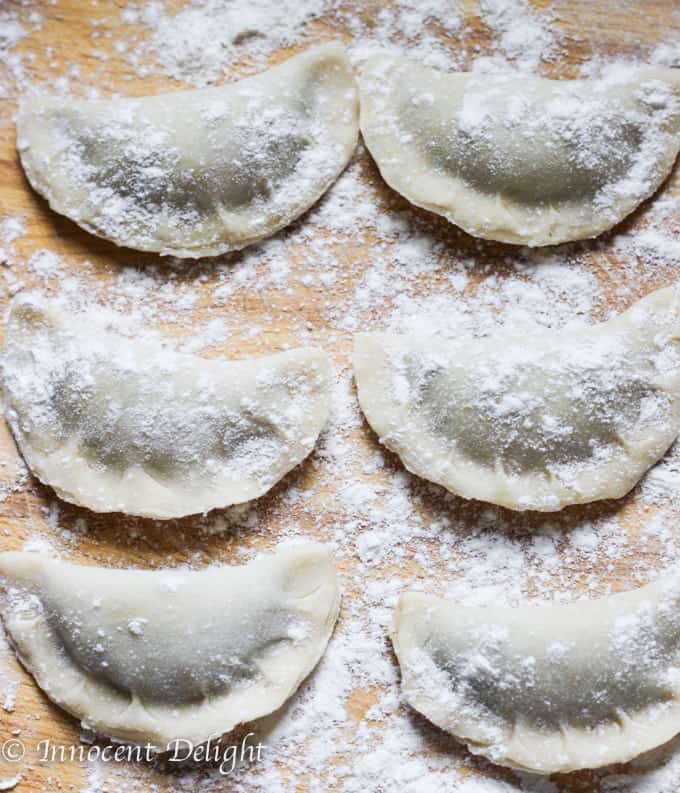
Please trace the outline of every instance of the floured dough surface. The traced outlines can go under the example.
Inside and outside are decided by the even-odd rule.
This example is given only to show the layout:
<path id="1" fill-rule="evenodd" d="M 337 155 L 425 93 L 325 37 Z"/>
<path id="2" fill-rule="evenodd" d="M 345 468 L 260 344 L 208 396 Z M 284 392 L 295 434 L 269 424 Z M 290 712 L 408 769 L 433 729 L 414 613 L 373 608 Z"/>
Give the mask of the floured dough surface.
<path id="1" fill-rule="evenodd" d="M 680 587 L 676 574 L 640 589 L 596 600 L 565 605 L 511 608 L 464 607 L 454 601 L 412 592 L 401 596 L 395 615 L 392 638 L 401 668 L 403 694 L 410 704 L 437 725 L 466 743 L 472 752 L 482 754 L 496 763 L 544 774 L 565 772 L 623 762 L 670 740 L 680 729 Z"/>
<path id="2" fill-rule="evenodd" d="M 557 510 L 567 505 L 623 496 L 666 451 L 680 430 L 680 297 L 671 287 L 650 294 L 619 317 L 602 324 L 570 331 L 548 330 L 539 338 L 515 336 L 459 339 L 367 333 L 356 336 L 354 364 L 361 408 L 382 442 L 398 454 L 408 469 L 464 497 L 480 499 L 518 510 Z"/>
<path id="3" fill-rule="evenodd" d="M 366 62 L 361 82 L 361 130 L 368 147 L 387 183 L 415 204 L 442 215 L 474 236 L 533 246 L 547 245 L 596 236 L 619 222 L 657 189 L 670 172 L 680 148 L 680 71 L 660 68 L 632 68 L 599 80 L 553 81 L 530 75 L 449 74 L 426 68 L 404 59 L 379 54 Z"/>
<path id="4" fill-rule="evenodd" d="M 341 44 L 317 46 L 258 76 L 215 88 L 170 93 L 141 99 L 81 100 L 37 96 L 24 99 L 17 120 L 17 143 L 23 166 L 33 187 L 48 199 L 51 207 L 93 233 L 126 247 L 183 257 L 209 256 L 240 248 L 282 229 L 310 207 L 328 188 L 348 162 L 356 145 L 358 127 L 356 90 L 349 62 Z"/>
<path id="5" fill-rule="evenodd" d="M 0 553 L 0 577 L 6 586 L 1 616 L 21 661 L 52 700 L 96 730 L 115 739 L 148 742 L 162 752 L 177 737 L 197 744 L 275 710 L 289 698 L 317 663 L 326 646 L 338 614 L 339 590 L 332 558 L 325 546 L 308 542 L 283 547 L 274 554 L 261 556 L 246 566 L 214 566 L 201 571 L 170 569 L 152 571 L 107 569 L 66 564 L 33 553 Z"/>
<path id="6" fill-rule="evenodd" d="M 94 313 L 70 316 L 57 304 L 31 295 L 14 303 L 5 337 L 2 368 L 6 416 L 30 469 L 64 499 L 100 512 L 116 511 L 159 518 L 179 517 L 250 500 L 263 494 L 310 453 L 328 416 L 330 370 L 327 355 L 318 349 L 299 349 L 244 361 L 211 360 L 177 352 L 154 340 L 128 339 L 107 328 Z"/>

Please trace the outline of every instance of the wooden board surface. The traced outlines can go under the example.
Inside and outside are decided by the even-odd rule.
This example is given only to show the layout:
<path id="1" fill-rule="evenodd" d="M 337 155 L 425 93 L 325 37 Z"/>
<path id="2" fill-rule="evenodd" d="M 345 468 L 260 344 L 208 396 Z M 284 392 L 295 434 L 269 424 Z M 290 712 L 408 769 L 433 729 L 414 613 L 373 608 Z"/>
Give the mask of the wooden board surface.
<path id="1" fill-rule="evenodd" d="M 365 594 L 372 581 L 418 582 L 434 590 L 443 579 L 471 562 L 471 542 L 479 536 L 480 554 L 489 555 L 499 534 L 498 560 L 481 560 L 502 570 L 506 550 L 526 560 L 517 570 L 518 585 L 526 597 L 558 591 L 631 587 L 668 562 L 662 551 L 680 544 L 680 528 L 672 529 L 673 505 L 649 503 L 634 493 L 619 502 L 573 508 L 555 516 L 519 515 L 456 499 L 403 473 L 397 459 L 383 453 L 361 418 L 350 394 L 347 401 L 355 415 L 342 425 L 343 456 L 335 454 L 330 430 L 317 452 L 244 515 L 234 511 L 166 523 L 93 514 L 56 500 L 52 492 L 29 477 L 15 486 L 20 465 L 10 437 L 3 429 L 1 481 L 12 489 L 0 506 L 0 546 L 11 550 L 38 539 L 72 560 L 115 566 L 151 567 L 189 562 L 198 566 L 215 560 L 236 561 L 254 549 L 272 547 L 281 536 L 308 535 L 336 543 L 346 599 L 338 632 L 352 632 L 372 610 L 388 613 L 389 600 L 382 596 L 372 604 Z M 347 366 L 352 334 L 347 311 L 364 327 L 376 327 L 399 300 L 398 288 L 371 297 L 371 270 L 379 265 L 412 295 L 452 291 L 446 268 L 465 262 L 467 278 L 460 300 L 492 285 L 524 280 L 535 261 L 512 247 L 475 241 L 446 223 L 410 207 L 382 184 L 369 156 L 361 149 L 352 168 L 371 199 L 388 218 L 408 224 L 435 243 L 436 266 L 419 270 L 402 254 L 391 256 L 388 241 L 370 227 L 332 231 L 307 216 L 277 237 L 285 248 L 285 278 L 270 257 L 259 268 L 251 252 L 181 265 L 119 248 L 89 235 L 55 213 L 28 187 L 16 155 L 13 122 L 17 88 L 9 70 L 4 83 L 10 88 L 0 103 L 0 209 L 5 217 L 24 217 L 27 232 L 9 246 L 2 309 L 19 289 L 91 290 L 94 298 L 110 301 L 122 311 L 133 311 L 182 341 L 214 319 L 227 322 L 229 332 L 201 354 L 241 357 L 290 344 L 315 343 L 331 352 L 343 376 L 339 388 L 352 389 Z M 122 2 L 69 0 L 18 3 L 0 0 L 0 12 L 13 12 L 29 33 L 10 50 L 21 59 L 22 81 L 56 86 L 58 78 L 70 74 L 70 90 L 81 94 L 88 88 L 137 96 L 179 86 L 152 66 L 144 77 L 114 45 L 122 40 L 140 41 L 149 33 L 143 24 L 122 24 Z M 0 742 L 18 736 L 27 752 L 21 764 L 0 761 L 0 782 L 21 771 L 20 791 L 189 790 L 199 777 L 205 790 L 235 790 L 236 782 L 199 766 L 182 771 L 141 764 L 38 763 L 36 746 L 45 737 L 67 746 L 79 744 L 80 726 L 46 699 L 7 648 L 0 650 L 0 676 L 19 683 L 13 712 L 0 711 Z M 550 77 L 573 77 L 593 57 L 647 58 L 653 46 L 680 34 L 677 0 L 638 2 L 577 0 L 532 2 L 533 11 L 550 19 L 559 45 L 539 70 Z M 369 709 L 396 691 L 396 664 L 386 637 L 377 650 L 389 678 L 357 674 L 344 693 L 327 763 L 306 762 L 304 741 L 279 762 L 281 790 L 351 789 L 352 766 L 381 741 L 381 717 Z M 407 751 L 429 757 L 436 774 L 450 766 L 461 786 L 478 777 L 484 793 L 513 790 L 606 792 L 614 780 L 631 776 L 623 790 L 635 790 L 637 776 L 666 766 L 674 748 L 650 758 L 644 766 L 555 777 L 551 788 L 475 759 L 402 705 L 398 710 L 414 731 Z M 636 297 L 676 279 L 673 262 L 620 254 L 616 242 L 648 227 L 651 201 L 614 232 L 596 241 L 549 253 L 591 275 L 598 297 L 593 306 L 593 319 L 624 307 Z M 476 2 L 462 3 L 464 23 L 457 33 L 442 31 L 441 38 L 460 64 L 493 50 L 499 36 L 479 18 Z M 350 42 L 353 13 L 369 25 L 389 3 L 345 2 L 343 16 L 329 15 L 310 23 L 309 41 L 339 36 Z M 575 552 L 574 535 L 603 522 L 620 530 L 617 552 L 602 547 L 602 568 L 593 549 Z M 374 494 L 393 494 L 396 480 L 404 495 L 407 533 L 372 516 Z M 531 544 L 537 535 L 556 545 L 556 567 L 534 560 Z M 372 790 L 416 789 L 415 780 L 391 775 L 375 777 Z M 390 543 L 391 552 L 372 565 L 367 541 Z M 659 513 L 669 528 L 662 542 L 645 531 Z M 674 176 L 655 200 L 679 194 L 679 179 Z M 347 508 L 349 487 L 369 505 Z M 257 789 L 255 771 L 252 784 L 241 773 L 238 790 Z M 271 64 L 302 47 L 276 51 Z M 217 302 L 215 292 L 226 285 L 231 297 Z M 594 535 L 611 542 L 608 527 Z M 406 764 L 407 755 L 393 758 L 395 765 Z M 509 787 L 491 786 L 494 780 L 503 780 Z"/>

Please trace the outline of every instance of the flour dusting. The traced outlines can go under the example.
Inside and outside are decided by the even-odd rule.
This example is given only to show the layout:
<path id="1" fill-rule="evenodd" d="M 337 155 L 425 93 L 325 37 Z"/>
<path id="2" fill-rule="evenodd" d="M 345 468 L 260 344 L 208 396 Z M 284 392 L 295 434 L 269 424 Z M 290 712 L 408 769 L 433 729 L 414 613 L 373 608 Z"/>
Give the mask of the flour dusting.
<path id="1" fill-rule="evenodd" d="M 309 458 L 264 498 L 234 508 L 172 523 L 98 515 L 65 503 L 11 462 L 1 468 L 3 504 L 16 518 L 3 534 L 4 547 L 26 547 L 77 560 L 84 553 L 101 564 L 154 567 L 182 562 L 198 569 L 221 558 L 246 561 L 285 538 L 313 536 L 330 544 L 339 563 L 344 595 L 340 622 L 317 670 L 281 712 L 253 726 L 268 747 L 259 765 L 237 767 L 226 781 L 216 768 L 201 764 L 169 769 L 162 760 L 121 766 L 92 760 L 81 793 L 159 789 L 268 793 L 290 789 L 294 779 L 311 791 L 336 790 L 342 793 L 575 793 L 675 793 L 680 783 L 677 740 L 628 764 L 577 776 L 545 779 L 510 770 L 500 771 L 427 722 L 405 704 L 388 635 L 397 598 L 406 588 L 443 596 L 467 606 L 521 605 L 530 600 L 565 603 L 644 585 L 680 562 L 680 448 L 677 443 L 624 499 L 543 514 L 514 512 L 479 502 L 467 502 L 412 474 L 371 434 L 359 409 L 351 366 L 353 333 L 368 330 L 432 334 L 443 340 L 516 334 L 539 338 L 549 329 L 565 333 L 614 317 L 647 293 L 679 281 L 680 209 L 677 172 L 630 218 L 597 240 L 533 250 L 475 240 L 428 212 L 415 209 L 384 184 L 367 150 L 360 144 L 348 167 L 321 200 L 286 230 L 236 253 L 195 261 L 165 259 L 98 244 L 29 202 L 16 174 L 16 206 L 9 202 L 0 219 L 1 276 L 7 298 L 33 290 L 110 318 L 128 340 L 144 333 L 203 358 L 241 359 L 304 346 L 322 347 L 334 358 L 329 421 Z M 315 43 L 342 38 L 356 66 L 379 49 L 446 71 L 595 76 L 613 80 L 634 64 L 678 65 L 677 19 L 648 16 L 648 45 L 606 39 L 566 2 L 407 0 L 355 4 L 333 0 L 207 0 L 106 3 L 93 4 L 84 44 L 91 70 L 76 67 L 71 54 L 47 38 L 47 22 L 29 2 L 0 10 L 0 91 L 14 98 L 18 91 L 69 91 L 80 96 L 140 96 L 154 92 L 157 79 L 167 88 L 218 85 L 257 72 Z M 0 649 L 3 722 L 21 724 L 28 744 L 43 734 L 49 711 L 26 714 L 33 684 L 4 645 Z"/>

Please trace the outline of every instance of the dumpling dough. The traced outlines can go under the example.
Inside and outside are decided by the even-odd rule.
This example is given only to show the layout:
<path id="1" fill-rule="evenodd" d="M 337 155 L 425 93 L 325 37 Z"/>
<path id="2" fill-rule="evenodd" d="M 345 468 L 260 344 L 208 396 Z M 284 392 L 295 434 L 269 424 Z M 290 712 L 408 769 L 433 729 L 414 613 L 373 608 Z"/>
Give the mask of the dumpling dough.
<path id="1" fill-rule="evenodd" d="M 331 555 L 323 546 L 311 542 L 286 547 L 243 566 L 211 567 L 201 571 L 174 569 L 147 571 L 85 567 L 48 559 L 35 553 L 0 553 L 0 574 L 7 588 L 1 615 L 19 658 L 50 699 L 95 730 L 116 739 L 151 744 L 159 751 L 165 751 L 168 743 L 180 737 L 198 744 L 277 709 L 292 695 L 323 654 L 337 617 L 339 604 L 338 583 Z"/>
<path id="2" fill-rule="evenodd" d="M 446 74 L 397 58 L 380 54 L 367 61 L 360 81 L 362 135 L 386 182 L 414 204 L 441 215 L 474 236 L 530 246 L 549 245 L 596 236 L 622 220 L 658 188 L 671 171 L 680 147 L 680 70 L 657 68 L 632 69 L 603 80 L 554 81 L 528 75 Z"/>
<path id="3" fill-rule="evenodd" d="M 238 249 L 277 232 L 302 214 L 324 193 L 346 165 L 355 149 L 358 133 L 358 105 L 353 73 L 341 44 L 333 43 L 315 47 L 260 75 L 216 88 L 169 93 L 145 98 L 88 101 L 41 96 L 24 99 L 17 120 L 17 144 L 25 172 L 33 187 L 48 200 L 51 207 L 92 233 L 123 246 L 182 257 L 211 256 Z"/>
<path id="4" fill-rule="evenodd" d="M 465 742 L 473 753 L 483 755 L 498 764 L 548 774 L 625 762 L 670 740 L 680 729 L 680 586 L 677 574 L 637 590 L 592 601 L 559 606 L 529 606 L 518 608 L 463 607 L 453 601 L 413 592 L 402 595 L 396 608 L 392 639 L 401 669 L 402 690 L 407 701 L 436 725 Z"/>
<path id="5" fill-rule="evenodd" d="M 519 510 L 554 511 L 571 504 L 624 496 L 665 452 L 680 432 L 680 296 L 671 287 L 653 292 L 618 317 L 596 326 L 543 331 L 539 336 L 515 336 L 498 333 L 490 337 L 446 339 L 419 335 L 404 336 L 376 333 L 359 334 L 355 340 L 354 365 L 361 409 L 382 443 L 398 454 L 409 471 L 444 486 L 453 493 Z"/>
<path id="6" fill-rule="evenodd" d="M 173 518 L 244 502 L 262 495 L 309 454 L 329 414 L 329 360 L 323 351 L 312 349 L 298 349 L 250 360 L 225 361 L 178 353 L 153 340 L 128 339 L 109 330 L 93 312 L 69 316 L 55 303 L 29 296 L 14 303 L 6 333 L 2 359 L 2 379 L 7 417 L 22 454 L 35 475 L 66 500 L 102 513 L 115 511 L 156 518 Z"/>

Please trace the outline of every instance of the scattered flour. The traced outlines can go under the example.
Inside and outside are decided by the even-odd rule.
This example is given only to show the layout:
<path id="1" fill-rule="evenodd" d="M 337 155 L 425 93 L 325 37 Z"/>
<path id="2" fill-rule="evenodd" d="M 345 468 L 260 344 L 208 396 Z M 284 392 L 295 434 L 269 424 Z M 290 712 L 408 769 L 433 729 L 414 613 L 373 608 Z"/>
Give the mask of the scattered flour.
<path id="1" fill-rule="evenodd" d="M 16 88 L 26 88 L 26 63 L 24 58 L 21 54 L 14 52 L 15 48 L 32 32 L 41 28 L 43 18 L 37 9 L 33 9 L 22 15 L 17 9 L 0 7 L 0 99 L 6 99 L 12 96 Z M 32 60 L 29 55 L 28 61 Z"/>
<path id="2" fill-rule="evenodd" d="M 166 14 L 160 1 L 148 3 L 136 10 L 134 6 L 127 6 L 121 13 L 122 21 L 133 23 L 141 22 L 151 28 L 152 34 L 147 46 L 153 53 L 160 67 L 172 77 L 197 85 L 213 83 L 225 75 L 225 69 L 244 56 L 252 58 L 258 67 L 262 66 L 266 54 L 292 43 L 303 26 L 324 13 L 329 5 L 325 0 L 251 0 L 247 3 L 219 0 L 194 0 L 178 13 Z"/>
<path id="3" fill-rule="evenodd" d="M 256 726 L 270 747 L 259 766 L 236 769 L 226 784 L 215 768 L 195 767 L 169 775 L 155 766 L 89 764 L 86 793 L 145 790 L 171 785 L 173 793 L 234 791 L 252 793 L 290 790 L 295 778 L 311 791 L 336 790 L 340 793 L 571 793 L 577 784 L 593 793 L 674 793 L 680 785 L 680 764 L 675 743 L 623 768 L 595 771 L 581 784 L 494 769 L 404 707 L 398 690 L 399 676 L 387 635 L 396 598 L 406 586 L 449 596 L 469 605 L 517 604 L 531 597 L 566 602 L 580 595 L 604 595 L 616 579 L 618 589 L 644 583 L 680 559 L 680 450 L 677 445 L 622 504 L 579 507 L 556 514 L 515 514 L 487 505 L 464 502 L 411 475 L 367 432 L 358 407 L 349 364 L 352 332 L 365 329 L 428 330 L 450 337 L 510 330 L 539 334 L 546 328 L 604 319 L 652 288 L 678 281 L 680 222 L 677 175 L 635 221 L 594 242 L 535 252 L 467 240 L 450 226 L 408 206 L 384 186 L 362 146 L 348 169 L 323 199 L 293 227 L 238 254 L 193 263 L 151 260 L 128 251 L 107 263 L 58 247 L 30 248 L 26 218 L 10 214 L 0 218 L 1 276 L 10 296 L 29 288 L 60 295 L 79 305 L 98 303 L 125 316 L 131 330 L 145 326 L 174 337 L 182 350 L 239 357 L 271 351 L 274 337 L 289 345 L 316 344 L 334 353 L 338 372 L 330 424 L 306 468 L 314 477 L 293 475 L 269 497 L 236 510 L 210 514 L 185 526 L 124 523 L 114 539 L 158 565 L 177 549 L 154 538 L 169 534 L 196 566 L 212 559 L 223 541 L 235 541 L 240 555 L 251 557 L 255 545 L 311 533 L 332 544 L 341 565 L 345 595 L 341 620 L 321 665 L 282 712 Z M 176 4 L 155 1 L 117 6 L 108 23 L 93 25 L 93 47 L 109 36 L 115 56 L 131 66 L 136 79 L 163 73 L 187 85 L 201 85 L 260 70 L 279 49 L 344 35 L 356 61 L 382 46 L 440 68 L 540 70 L 545 62 L 560 63 L 559 15 L 524 0 L 482 0 L 470 15 L 469 4 L 443 0 L 367 2 L 365 15 L 338 0 L 192 0 L 178 13 Z M 27 547 L 46 547 L 67 557 L 87 541 L 106 563 L 99 518 L 54 500 L 26 519 Z M 26 87 L 31 32 L 41 24 L 29 5 L 0 11 L 0 93 Z M 664 30 L 665 40 L 649 53 L 654 63 L 678 64 L 677 46 Z M 6 496 L 19 514 L 34 483 L 18 478 Z M 610 54 L 594 52 L 583 72 L 601 73 L 612 67 Z M 95 76 L 82 75 L 82 91 L 107 89 Z M 16 679 L 0 692 L 10 706 Z M 469 44 L 477 29 L 484 31 L 485 45 Z M 50 73 L 35 76 L 40 84 L 51 81 Z M 10 651 L 1 647 L 0 664 Z"/>
<path id="4" fill-rule="evenodd" d="M 554 33 L 554 17 L 548 12 L 540 15 L 532 10 L 528 0 L 480 0 L 479 4 L 481 20 L 499 36 L 499 45 L 500 53 L 515 63 L 517 67 L 527 70 L 535 70 L 541 62 L 546 60 L 551 56 L 556 45 Z"/>
<path id="5" fill-rule="evenodd" d="M 23 775 L 17 774 L 14 776 L 0 781 L 0 791 L 9 791 L 14 789 L 23 779 Z"/>

